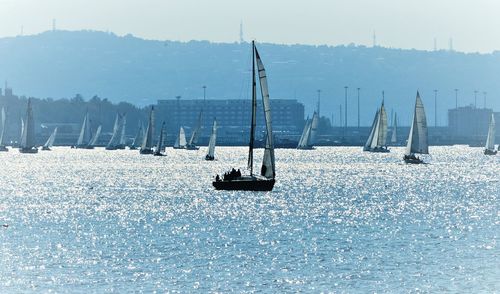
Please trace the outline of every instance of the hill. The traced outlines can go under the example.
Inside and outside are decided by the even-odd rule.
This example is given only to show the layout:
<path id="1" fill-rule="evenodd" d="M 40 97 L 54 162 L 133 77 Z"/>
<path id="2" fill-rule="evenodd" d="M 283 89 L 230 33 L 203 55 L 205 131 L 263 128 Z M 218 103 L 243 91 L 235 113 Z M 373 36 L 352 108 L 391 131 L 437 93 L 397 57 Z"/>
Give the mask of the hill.
<path id="1" fill-rule="evenodd" d="M 67 98 L 79 93 L 87 100 L 97 94 L 114 102 L 124 101 L 141 106 L 153 103 L 158 99 L 173 99 L 178 95 L 187 98 L 201 98 L 203 94 L 202 86 L 207 85 L 207 99 L 244 98 L 249 97 L 249 70 L 251 57 L 249 43 L 211 43 L 207 41 L 196 41 L 186 42 L 146 40 L 127 35 L 122 37 L 110 33 L 90 31 L 52 31 L 37 35 L 0 38 L 0 79 L 8 80 L 17 93 L 36 97 Z M 438 89 L 438 124 L 445 125 L 447 109 L 455 106 L 455 88 L 459 88 L 459 105 L 474 103 L 474 89 L 479 90 L 478 106 L 483 106 L 483 90 L 488 92 L 487 106 L 500 109 L 500 102 L 497 96 L 500 91 L 500 53 L 486 54 L 467 54 L 458 52 L 405 50 L 378 47 L 372 48 L 360 46 L 325 46 L 258 44 L 258 48 L 265 63 L 269 79 L 272 98 L 295 98 L 304 103 L 309 113 L 316 105 L 317 89 L 322 89 L 321 113 L 326 116 L 334 115 L 334 124 L 339 124 L 339 105 L 344 103 L 344 86 L 349 86 L 348 125 L 357 125 L 356 87 L 361 87 L 361 125 L 370 125 L 374 113 L 381 100 L 381 91 L 385 89 L 385 102 L 389 111 L 398 111 L 401 124 L 408 124 L 410 118 L 416 90 L 420 89 L 427 111 L 429 124 L 434 125 L 434 89 Z"/>

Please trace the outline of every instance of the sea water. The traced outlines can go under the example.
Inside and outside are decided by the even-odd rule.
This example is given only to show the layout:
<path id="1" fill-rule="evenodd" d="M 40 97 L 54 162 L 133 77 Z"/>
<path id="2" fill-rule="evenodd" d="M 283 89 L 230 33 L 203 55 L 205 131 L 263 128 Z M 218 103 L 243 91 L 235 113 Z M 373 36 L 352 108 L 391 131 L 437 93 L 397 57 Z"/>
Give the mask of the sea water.
<path id="1" fill-rule="evenodd" d="M 427 165 L 407 165 L 402 162 L 403 148 L 394 148 L 387 154 L 362 152 L 359 147 L 326 147 L 313 150 L 276 150 L 277 182 L 272 192 L 241 192 L 215 191 L 211 184 L 216 173 L 223 173 L 233 167 L 245 169 L 247 148 L 216 147 L 216 161 L 203 161 L 206 150 L 192 151 L 167 149 L 166 157 L 140 156 L 138 151 L 79 150 L 59 147 L 36 154 L 20 154 L 16 149 L 0 155 L 0 292 L 176 292 L 469 292 L 500 292 L 500 156 L 483 156 L 481 148 L 453 147 L 430 147 L 431 156 Z M 263 151 L 257 149 L 255 167 L 259 170 Z"/>

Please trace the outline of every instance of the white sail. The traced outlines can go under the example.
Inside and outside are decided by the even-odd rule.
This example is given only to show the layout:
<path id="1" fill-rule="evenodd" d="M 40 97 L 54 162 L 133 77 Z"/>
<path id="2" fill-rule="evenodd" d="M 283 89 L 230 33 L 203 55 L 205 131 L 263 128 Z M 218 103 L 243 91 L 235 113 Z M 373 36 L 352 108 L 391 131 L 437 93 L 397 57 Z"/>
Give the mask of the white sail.
<path id="1" fill-rule="evenodd" d="M 194 129 L 189 141 L 188 145 L 191 146 L 196 145 L 198 139 L 199 133 L 201 129 L 202 117 L 202 111 L 200 111 L 198 118 L 197 125 L 195 129 Z"/>
<path id="2" fill-rule="evenodd" d="M 152 107 L 150 113 L 147 128 L 146 126 L 145 136 L 143 137 L 143 141 L 141 147 L 141 151 L 148 150 L 152 149 L 153 144 L 153 140 L 152 136 L 153 136 L 154 116 L 154 107 Z"/>
<path id="3" fill-rule="evenodd" d="M 164 134 L 165 122 L 163 122 L 160 131 L 159 137 L 156 148 L 156 152 L 162 152 L 164 148 L 163 145 L 164 138 Z"/>
<path id="4" fill-rule="evenodd" d="M 27 149 L 34 148 L 35 146 L 35 131 L 33 115 L 31 103 L 31 99 L 28 99 L 28 104 L 27 108 L 26 117 L 25 116 L 26 123 L 24 125 L 23 133 L 20 146 L 23 149 Z"/>
<path id="5" fill-rule="evenodd" d="M 76 145 L 78 146 L 82 146 L 87 145 L 90 143 L 91 135 L 90 124 L 88 111 L 85 115 L 80 132 L 78 140 Z"/>
<path id="6" fill-rule="evenodd" d="M 485 148 L 491 151 L 494 151 L 495 149 L 495 123 L 494 114 L 492 113 L 491 115 L 487 137 Z"/>
<path id="7" fill-rule="evenodd" d="M 21 118 L 21 131 L 19 139 L 19 145 L 23 137 L 24 131 L 24 120 L 25 119 Z"/>
<path id="8" fill-rule="evenodd" d="M 45 148 L 49 148 L 53 146 L 56 136 L 58 128 L 56 127 L 51 134 L 46 142 L 43 146 Z"/>
<path id="9" fill-rule="evenodd" d="M 407 146 L 405 154 L 408 155 L 416 153 L 424 154 L 428 154 L 428 134 L 426 118 L 424 107 L 421 99 L 418 92 L 417 93 L 413 119 L 408 140 Z"/>
<path id="10" fill-rule="evenodd" d="M 371 129 L 370 134 L 364 146 L 363 150 L 366 151 L 370 150 L 372 143 L 373 139 L 375 136 L 376 127 L 378 122 L 379 112 L 379 110 L 377 110 L 373 121 Z"/>
<path id="11" fill-rule="evenodd" d="M 126 116 L 124 113 L 122 116 L 120 127 L 121 132 L 120 137 L 119 144 L 123 146 L 125 145 L 126 141 L 125 135 L 126 123 Z"/>
<path id="12" fill-rule="evenodd" d="M 117 145 L 118 143 L 119 138 L 120 122 L 121 115 L 118 113 L 117 112 L 115 119 L 115 120 L 113 128 L 113 132 L 109 142 L 108 141 L 107 147 L 113 147 Z"/>
<path id="13" fill-rule="evenodd" d="M 217 123 L 215 119 L 214 120 L 213 125 L 208 147 L 207 157 L 209 157 L 213 158 L 214 156 L 216 142 L 217 130 Z"/>
<path id="14" fill-rule="evenodd" d="M 305 125 L 297 147 L 299 149 L 308 147 L 307 146 L 308 140 L 310 136 L 311 126 L 311 121 L 308 117 Z"/>
<path id="15" fill-rule="evenodd" d="M 275 165 L 274 146 L 273 139 L 272 124 L 270 102 L 267 80 L 266 73 L 263 63 L 256 48 L 254 47 L 257 66 L 261 92 L 262 98 L 262 102 L 266 127 L 266 142 L 265 146 L 263 162 L 261 170 L 261 175 L 272 180 L 275 176 Z"/>
<path id="16" fill-rule="evenodd" d="M 103 126 L 99 125 L 89 144 L 89 146 L 94 147 L 96 144 L 98 140 L 101 133 L 102 127 Z"/>
<path id="17" fill-rule="evenodd" d="M 0 139 L 0 146 L 4 146 L 4 136 L 6 127 L 5 126 L 6 120 L 6 116 L 4 108 L 2 106 L 1 115 L 1 122 Z"/>
<path id="18" fill-rule="evenodd" d="M 312 119 L 311 126 L 310 134 L 308 138 L 307 145 L 310 146 L 314 145 L 315 141 L 316 143 L 317 130 L 319 122 L 319 118 L 317 112 L 314 112 Z"/>
<path id="19" fill-rule="evenodd" d="M 133 148 L 134 147 L 137 147 L 143 135 L 143 128 L 142 123 L 139 123 L 139 128 L 137 133 L 132 143 Z"/>
<path id="20" fill-rule="evenodd" d="M 393 144 L 397 143 L 397 115 L 395 112 L 394 117 L 392 131 L 391 139 L 391 143 Z"/>
<path id="21" fill-rule="evenodd" d="M 384 105 L 383 101 L 382 104 L 379 115 L 379 132 L 377 140 L 377 147 L 385 147 L 387 144 L 387 135 L 388 131 L 387 114 Z"/>
<path id="22" fill-rule="evenodd" d="M 185 147 L 186 145 L 186 139 L 185 132 L 183 127 L 180 127 L 179 133 L 178 140 L 179 147 Z"/>

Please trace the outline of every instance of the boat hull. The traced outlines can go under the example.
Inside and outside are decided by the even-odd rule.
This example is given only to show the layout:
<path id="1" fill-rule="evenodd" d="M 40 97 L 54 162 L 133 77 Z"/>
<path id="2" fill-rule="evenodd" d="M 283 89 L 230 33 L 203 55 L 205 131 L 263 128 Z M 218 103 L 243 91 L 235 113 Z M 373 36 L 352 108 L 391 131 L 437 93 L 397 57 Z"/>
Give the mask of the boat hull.
<path id="1" fill-rule="evenodd" d="M 408 164 L 424 164 L 424 161 L 421 159 L 413 155 L 405 155 L 403 158 L 404 162 Z"/>
<path id="2" fill-rule="evenodd" d="M 94 149 L 94 146 L 77 146 L 74 148 L 79 149 L 87 149 L 89 150 Z"/>
<path id="3" fill-rule="evenodd" d="M 390 150 L 384 147 L 380 148 L 370 148 L 366 150 L 363 151 L 366 151 L 376 153 L 389 153 L 390 151 Z"/>
<path id="4" fill-rule="evenodd" d="M 141 154 L 145 155 L 149 155 L 154 153 L 152 149 L 142 149 L 138 152 Z"/>
<path id="5" fill-rule="evenodd" d="M 164 156 L 166 155 L 160 152 L 156 152 L 152 154 L 155 156 Z"/>
<path id="6" fill-rule="evenodd" d="M 263 179 L 241 179 L 243 180 L 219 181 L 213 181 L 213 185 L 216 190 L 231 190 L 252 191 L 271 191 L 273 188 L 275 183 L 274 179 L 265 180 Z"/>
<path id="7" fill-rule="evenodd" d="M 0 152 L 7 152 L 10 150 L 5 146 L 0 146 Z"/>
<path id="8" fill-rule="evenodd" d="M 197 146 L 186 146 L 185 149 L 188 150 L 199 150 L 199 147 Z"/>
<path id="9" fill-rule="evenodd" d="M 215 159 L 215 157 L 207 155 L 206 154 L 205 160 L 210 161 L 216 160 Z"/>
<path id="10" fill-rule="evenodd" d="M 496 155 L 497 153 L 497 151 L 495 150 L 485 149 L 484 152 L 485 155 Z"/>
<path id="11" fill-rule="evenodd" d="M 38 149 L 36 148 L 19 148 L 19 152 L 21 153 L 32 154 L 38 153 Z"/>
<path id="12" fill-rule="evenodd" d="M 45 151 L 50 151 L 52 150 L 48 147 L 44 147 L 46 146 L 42 147 L 42 149 L 40 150 Z"/>
<path id="13" fill-rule="evenodd" d="M 298 147 L 295 149 L 302 150 L 314 150 L 316 149 L 312 146 L 306 146 L 304 147 Z"/>

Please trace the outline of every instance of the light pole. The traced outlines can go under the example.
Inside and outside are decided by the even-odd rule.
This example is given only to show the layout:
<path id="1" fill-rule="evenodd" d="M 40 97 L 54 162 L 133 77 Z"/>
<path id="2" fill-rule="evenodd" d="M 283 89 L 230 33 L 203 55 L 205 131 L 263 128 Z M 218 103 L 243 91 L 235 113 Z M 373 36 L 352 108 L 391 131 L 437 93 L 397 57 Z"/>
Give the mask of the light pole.
<path id="1" fill-rule="evenodd" d="M 435 96 L 434 94 L 434 99 L 435 97 L 434 101 L 435 99 L 434 103 L 435 101 L 434 105 L 435 109 L 434 107 L 435 113 L 435 127 L 437 127 L 437 94 L 438 90 L 436 88 L 434 91 Z"/>
<path id="2" fill-rule="evenodd" d="M 344 108 L 345 122 L 345 130 L 347 130 L 347 108 L 348 110 L 347 103 L 347 94 L 348 86 L 343 87 L 345 88 L 345 104 Z"/>
<path id="3" fill-rule="evenodd" d="M 475 90 L 474 91 L 474 96 L 475 98 L 474 103 L 474 107 L 477 108 L 477 92 L 479 91 Z"/>
<path id="4" fill-rule="evenodd" d="M 359 131 L 360 125 L 360 89 L 358 86 L 357 91 L 357 125 Z"/>
<path id="5" fill-rule="evenodd" d="M 454 89 L 455 93 L 456 107 L 457 110 L 458 108 L 458 89 Z"/>

